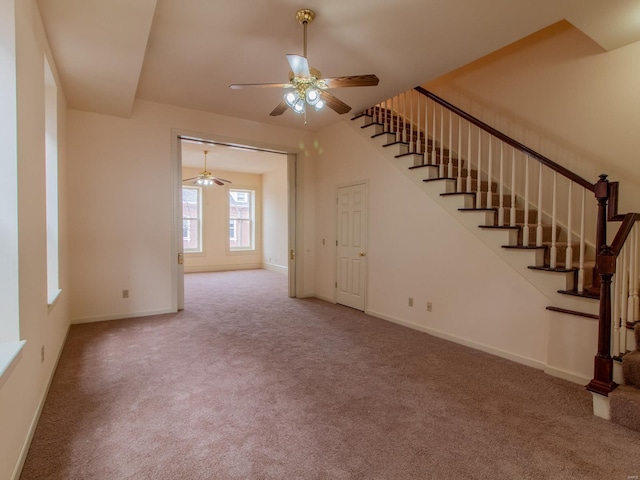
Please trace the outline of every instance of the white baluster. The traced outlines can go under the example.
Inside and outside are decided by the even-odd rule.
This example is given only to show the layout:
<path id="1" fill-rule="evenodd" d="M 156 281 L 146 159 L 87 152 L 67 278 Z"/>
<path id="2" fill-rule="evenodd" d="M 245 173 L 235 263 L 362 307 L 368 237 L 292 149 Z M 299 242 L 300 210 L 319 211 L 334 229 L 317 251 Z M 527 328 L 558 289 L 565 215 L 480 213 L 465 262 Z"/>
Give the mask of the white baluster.
<path id="1" fill-rule="evenodd" d="M 620 295 L 619 299 L 620 305 L 620 323 L 622 328 L 621 333 L 621 348 L 624 352 L 627 348 L 626 339 L 626 326 L 629 319 L 629 298 L 630 290 L 629 286 L 630 254 L 630 242 L 627 241 L 621 251 L 622 262 L 621 263 L 621 270 L 617 272 L 615 276 L 619 277 L 620 283 Z"/>
<path id="2" fill-rule="evenodd" d="M 542 205 L 543 183 L 543 178 L 542 180 L 543 172 L 543 165 L 539 162 L 538 190 L 538 211 L 537 215 L 538 217 L 538 221 L 536 233 L 536 246 L 542 246 L 543 235 L 542 216 Z"/>
<path id="3" fill-rule="evenodd" d="M 568 205 L 567 210 L 568 214 L 567 227 L 567 243 L 565 255 L 565 268 L 568 269 L 572 268 L 573 264 L 573 257 L 572 236 L 573 238 L 572 229 L 572 199 L 573 181 L 569 180 L 568 197 Z"/>
<path id="4" fill-rule="evenodd" d="M 407 92 L 402 92 L 402 96 L 403 100 L 402 105 L 402 140 L 404 143 L 408 143 L 407 140 Z"/>
<path id="5" fill-rule="evenodd" d="M 453 120 L 451 110 L 449 110 L 449 141 L 446 143 L 449 148 L 449 161 L 447 171 L 447 178 L 453 178 L 453 144 L 452 140 L 453 130 Z"/>
<path id="6" fill-rule="evenodd" d="M 529 234 L 530 236 L 529 227 L 529 156 L 525 154 L 525 186 L 524 209 L 524 215 L 523 238 L 523 246 L 529 246 Z"/>
<path id="7" fill-rule="evenodd" d="M 516 150 L 514 147 L 512 150 L 511 175 L 511 196 L 510 219 L 510 226 L 516 226 L 516 163 Z"/>
<path id="8" fill-rule="evenodd" d="M 409 152 L 415 152 L 414 144 L 414 140 L 413 136 L 415 132 L 414 131 L 413 122 L 414 118 L 413 109 L 414 111 L 413 104 L 413 90 L 410 90 L 409 93 L 409 148 Z"/>
<path id="9" fill-rule="evenodd" d="M 499 198 L 498 221 L 499 226 L 504 226 L 504 165 L 504 161 L 503 148 L 504 142 L 500 142 L 500 150 L 499 173 L 499 183 L 498 190 Z"/>
<path id="10" fill-rule="evenodd" d="M 478 129 L 478 142 L 477 165 L 477 181 L 476 204 L 476 208 L 482 208 L 481 186 L 482 172 L 481 167 L 482 159 L 481 144 L 482 130 Z"/>
<path id="11" fill-rule="evenodd" d="M 429 164 L 429 134 L 428 136 L 429 128 L 429 120 L 428 109 L 429 101 L 428 97 L 425 97 L 424 102 L 425 106 L 424 113 L 424 139 L 425 143 L 424 148 L 424 164 Z"/>
<path id="12" fill-rule="evenodd" d="M 621 280 L 620 276 L 621 272 L 624 267 L 624 259 L 621 251 L 616 260 L 616 273 L 613 277 L 612 282 L 612 288 L 613 292 L 612 297 L 612 329 L 613 333 L 612 346 L 612 356 L 620 356 L 621 341 L 620 320 L 620 306 L 621 300 L 620 296 L 621 284 L 620 286 Z"/>
<path id="13" fill-rule="evenodd" d="M 471 132 L 472 128 L 472 124 L 468 121 L 468 134 L 467 157 L 467 179 L 465 192 L 471 192 L 472 188 L 472 176 L 471 169 L 472 171 L 471 158 L 471 150 L 472 136 Z"/>
<path id="14" fill-rule="evenodd" d="M 432 128 L 432 139 L 431 160 L 429 164 L 436 165 L 436 156 L 437 152 L 436 147 L 436 141 L 437 137 L 436 128 L 436 116 L 437 104 L 433 101 Z"/>
<path id="15" fill-rule="evenodd" d="M 394 96 L 395 108 L 395 124 L 396 142 L 400 142 L 401 140 L 400 117 L 400 97 L 401 96 L 398 95 Z"/>
<path id="16" fill-rule="evenodd" d="M 585 198 L 586 190 L 583 186 L 582 191 L 580 220 L 579 253 L 578 285 L 577 288 L 578 292 L 584 292 L 585 282 L 584 278 L 585 270 L 585 251 L 586 247 L 585 236 Z"/>
<path id="17" fill-rule="evenodd" d="M 439 177 L 444 178 L 445 176 L 444 150 L 444 107 L 440 106 L 440 154 Z"/>
<path id="18" fill-rule="evenodd" d="M 553 180 L 552 203 L 552 237 L 551 241 L 550 258 L 550 267 L 554 270 L 557 266 L 557 246 L 556 242 L 557 224 L 557 172 L 553 170 Z"/>
<path id="19" fill-rule="evenodd" d="M 416 121 L 416 126 L 415 130 L 416 136 L 416 150 L 415 148 L 416 153 L 421 154 L 420 128 L 420 124 L 421 125 L 420 121 L 421 101 L 421 95 L 417 93 Z M 414 91 L 413 95 L 415 96 L 416 94 Z"/>
<path id="20" fill-rule="evenodd" d="M 388 115 L 386 100 L 382 102 L 381 103 L 381 122 L 383 126 L 383 131 L 387 131 Z"/>
<path id="21" fill-rule="evenodd" d="M 461 193 L 462 189 L 462 161 L 461 157 L 462 157 L 461 153 L 462 149 L 462 123 L 461 118 L 462 117 L 458 116 L 458 144 L 457 155 L 458 159 L 457 172 L 457 178 L 456 191 Z"/>
<path id="22" fill-rule="evenodd" d="M 488 161 L 487 184 L 488 182 L 487 191 L 487 200 L 486 204 L 487 208 L 493 208 L 493 201 L 492 178 L 492 166 L 493 162 L 492 155 L 492 143 L 493 143 L 492 139 L 493 137 L 489 134 L 488 157 Z"/>
<path id="23" fill-rule="evenodd" d="M 640 307 L 639 284 L 639 277 L 640 273 L 639 268 L 639 239 L 639 229 L 636 223 L 627 241 L 630 242 L 630 247 L 631 251 L 630 256 L 630 283 L 631 289 L 629 301 L 630 317 L 632 322 L 640 321 Z"/>

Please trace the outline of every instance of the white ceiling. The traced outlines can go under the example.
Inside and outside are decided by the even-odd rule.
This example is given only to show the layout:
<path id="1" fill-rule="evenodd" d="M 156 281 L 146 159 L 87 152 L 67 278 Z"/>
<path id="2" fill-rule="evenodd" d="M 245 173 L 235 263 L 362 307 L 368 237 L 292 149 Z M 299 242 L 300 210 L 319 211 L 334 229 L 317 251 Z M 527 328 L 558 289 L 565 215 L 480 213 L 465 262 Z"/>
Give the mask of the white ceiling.
<path id="1" fill-rule="evenodd" d="M 204 149 L 208 152 L 206 157 L 207 161 L 207 169 L 211 171 L 221 171 L 264 174 L 286 166 L 287 158 L 285 154 L 262 151 L 250 148 L 240 148 L 219 143 L 193 140 L 182 140 L 182 166 L 195 168 L 202 170 L 204 166 Z"/>
<path id="2" fill-rule="evenodd" d="M 228 90 L 229 83 L 288 82 L 287 53 L 302 54 L 302 26 L 294 19 L 297 9 L 312 8 L 317 16 L 308 28 L 308 56 L 310 65 L 321 70 L 326 77 L 375 73 L 380 79 L 379 86 L 335 89 L 331 92 L 359 111 L 395 94 L 438 77 L 562 19 L 570 21 L 607 50 L 640 40 L 640 0 L 343 0 L 267 0 L 250 2 L 233 0 L 37 0 L 68 104 L 71 108 L 128 117 L 136 98 L 278 125 L 316 130 L 344 118 L 329 109 L 309 113 L 307 127 L 303 127 L 303 119 L 289 110 L 277 118 L 268 115 L 282 99 L 283 91 L 276 89 Z"/>

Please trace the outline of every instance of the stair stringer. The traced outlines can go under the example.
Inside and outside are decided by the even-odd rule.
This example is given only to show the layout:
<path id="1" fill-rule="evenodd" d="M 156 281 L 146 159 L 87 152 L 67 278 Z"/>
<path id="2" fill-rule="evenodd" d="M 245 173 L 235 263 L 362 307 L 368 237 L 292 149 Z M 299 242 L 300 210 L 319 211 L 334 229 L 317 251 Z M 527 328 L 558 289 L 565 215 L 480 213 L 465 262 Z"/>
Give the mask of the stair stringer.
<path id="1" fill-rule="evenodd" d="M 574 286 L 575 273 L 571 272 L 553 272 L 534 270 L 527 267 L 543 264 L 543 250 L 538 249 L 524 250 L 503 248 L 503 245 L 515 244 L 513 237 L 514 232 L 506 229 L 480 229 L 480 225 L 486 224 L 488 213 L 483 211 L 463 212 L 458 210 L 469 206 L 461 196 L 442 196 L 441 194 L 455 191 L 456 179 L 446 179 L 424 182 L 425 178 L 438 178 L 433 174 L 425 174 L 422 169 L 408 169 L 415 164 L 414 155 L 398 156 L 407 153 L 407 144 L 395 143 L 395 134 L 380 133 L 382 125 L 370 125 L 370 117 L 362 116 L 347 123 L 362 137 L 375 144 L 382 157 L 389 161 L 399 170 L 516 272 L 523 277 L 548 299 L 550 305 L 563 309 L 597 315 L 599 302 L 593 299 L 559 294 L 558 290 L 571 290 Z M 597 345 L 597 320 L 574 316 L 565 313 L 545 311 L 541 313 L 541 317 L 549 320 L 548 342 L 548 356 L 545 372 L 584 385 L 592 378 L 593 359 Z M 561 345 L 572 344 L 571 353 L 563 356 Z M 576 343 L 576 337 L 581 340 Z"/>

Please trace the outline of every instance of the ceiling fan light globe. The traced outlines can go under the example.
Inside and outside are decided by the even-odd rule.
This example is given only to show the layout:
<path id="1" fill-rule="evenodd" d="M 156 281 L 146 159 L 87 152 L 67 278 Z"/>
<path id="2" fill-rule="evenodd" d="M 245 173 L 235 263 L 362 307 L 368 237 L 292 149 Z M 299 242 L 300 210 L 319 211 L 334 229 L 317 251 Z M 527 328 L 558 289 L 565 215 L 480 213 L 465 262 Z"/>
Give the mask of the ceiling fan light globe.
<path id="1" fill-rule="evenodd" d="M 284 99 L 288 106 L 289 106 L 294 109 L 294 105 L 299 98 L 299 96 L 298 92 L 290 91 L 284 95 Z"/>
<path id="2" fill-rule="evenodd" d="M 322 99 L 320 99 L 315 103 L 314 107 L 315 106 L 316 111 L 318 111 L 322 109 L 324 107 L 325 103 Z"/>
<path id="3" fill-rule="evenodd" d="M 294 104 L 292 108 L 293 108 L 294 112 L 299 113 L 304 113 L 305 111 L 305 103 L 304 99 L 300 98 L 298 98 Z"/>
<path id="4" fill-rule="evenodd" d="M 316 105 L 320 100 L 320 94 L 318 90 L 314 88 L 312 88 L 306 91 L 306 102 L 310 105 Z"/>

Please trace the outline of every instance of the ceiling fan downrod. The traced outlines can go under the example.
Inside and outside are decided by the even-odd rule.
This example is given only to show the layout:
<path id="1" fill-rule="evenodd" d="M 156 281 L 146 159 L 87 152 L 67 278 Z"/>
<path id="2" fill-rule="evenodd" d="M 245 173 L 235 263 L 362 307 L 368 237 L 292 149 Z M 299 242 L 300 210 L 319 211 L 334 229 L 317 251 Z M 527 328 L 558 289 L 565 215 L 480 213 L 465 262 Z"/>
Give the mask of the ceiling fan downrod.
<path id="1" fill-rule="evenodd" d="M 303 55 L 306 59 L 307 55 L 307 26 L 315 17 L 315 12 L 309 9 L 302 9 L 296 12 L 296 18 L 299 23 L 303 25 Z"/>

